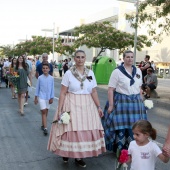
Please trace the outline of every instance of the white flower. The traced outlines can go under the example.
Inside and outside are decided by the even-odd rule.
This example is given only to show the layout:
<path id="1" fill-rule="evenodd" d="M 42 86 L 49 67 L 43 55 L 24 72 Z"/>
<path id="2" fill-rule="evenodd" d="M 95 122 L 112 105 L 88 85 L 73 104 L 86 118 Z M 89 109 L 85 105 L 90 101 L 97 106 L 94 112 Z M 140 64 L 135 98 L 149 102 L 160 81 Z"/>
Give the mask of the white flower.
<path id="1" fill-rule="evenodd" d="M 70 122 L 70 114 L 69 113 L 71 112 L 65 112 L 63 113 L 62 113 L 59 120 L 55 120 L 51 123 L 67 124 Z"/>
<path id="2" fill-rule="evenodd" d="M 68 124 L 70 120 L 70 115 L 66 112 L 64 112 L 61 116 L 61 118 L 60 118 L 63 124 Z"/>
<path id="3" fill-rule="evenodd" d="M 60 124 L 68 124 L 70 121 L 70 116 L 68 112 L 64 112 L 60 117 L 60 120 L 57 122 Z"/>
<path id="4" fill-rule="evenodd" d="M 149 109 L 153 108 L 153 101 L 151 100 L 145 100 L 144 103 L 145 107 Z"/>

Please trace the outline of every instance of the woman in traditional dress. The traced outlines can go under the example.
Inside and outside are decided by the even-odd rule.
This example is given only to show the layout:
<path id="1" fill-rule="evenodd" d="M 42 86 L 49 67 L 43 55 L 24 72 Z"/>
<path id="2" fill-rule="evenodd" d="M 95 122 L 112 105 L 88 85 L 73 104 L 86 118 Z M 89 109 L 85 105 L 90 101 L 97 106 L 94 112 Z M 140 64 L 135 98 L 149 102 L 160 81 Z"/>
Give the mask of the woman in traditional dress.
<path id="1" fill-rule="evenodd" d="M 133 63 L 133 51 L 124 51 L 123 58 L 124 62 L 113 71 L 110 78 L 108 86 L 108 100 L 105 107 L 104 112 L 104 116 L 102 119 L 103 126 L 105 131 L 105 135 L 106 149 L 108 150 L 112 150 L 116 153 L 118 148 L 119 150 L 128 148 L 129 144 L 133 139 L 132 126 L 135 122 L 141 119 L 147 119 L 146 112 L 143 102 L 142 97 L 142 92 L 141 88 L 142 82 L 142 77 L 141 70 L 132 65 Z"/>
<path id="2" fill-rule="evenodd" d="M 62 124 L 56 123 L 52 125 L 52 126 L 48 143 L 48 150 L 52 151 L 56 154 L 62 156 L 64 162 L 68 162 L 68 158 L 75 158 L 75 162 L 82 167 L 86 167 L 86 163 L 84 162 L 82 158 L 97 156 L 102 153 L 106 151 L 105 146 L 103 129 L 100 118 L 103 114 L 98 97 L 96 89 L 97 84 L 93 72 L 84 66 L 86 58 L 85 51 L 79 50 L 75 52 L 74 60 L 76 64 L 73 66 L 65 73 L 61 83 L 62 84 L 60 94 L 58 108 L 53 120 L 57 120 L 63 112 L 70 112 L 70 120 L 69 124 Z"/>
<path id="3" fill-rule="evenodd" d="M 19 77 L 18 88 L 17 86 L 18 90 L 18 98 L 19 108 L 19 112 L 21 115 L 22 117 L 24 114 L 24 112 L 23 107 L 24 109 L 25 94 L 27 91 L 28 86 L 27 83 L 27 79 L 28 77 L 31 82 L 31 78 L 29 73 L 29 69 L 26 63 L 25 62 L 24 58 L 25 57 L 21 56 L 19 58 L 18 56 L 16 67 L 16 72 L 18 72 Z"/>

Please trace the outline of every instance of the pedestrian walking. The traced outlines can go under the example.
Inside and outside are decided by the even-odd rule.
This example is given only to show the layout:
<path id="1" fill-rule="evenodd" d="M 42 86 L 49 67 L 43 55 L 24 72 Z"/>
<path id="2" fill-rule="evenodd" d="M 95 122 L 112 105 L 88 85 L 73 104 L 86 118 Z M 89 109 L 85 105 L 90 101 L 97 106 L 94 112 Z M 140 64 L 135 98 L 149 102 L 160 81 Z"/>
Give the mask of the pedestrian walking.
<path id="1" fill-rule="evenodd" d="M 36 56 L 36 60 L 35 65 L 36 67 L 41 63 L 39 59 L 40 59 L 41 56 Z"/>
<path id="2" fill-rule="evenodd" d="M 116 154 L 117 150 L 127 149 L 130 143 L 133 139 L 132 126 L 135 122 L 141 119 L 147 119 L 146 110 L 142 98 L 142 92 L 141 88 L 142 82 L 142 77 L 141 70 L 133 65 L 133 51 L 124 51 L 123 58 L 124 62 L 113 71 L 110 78 L 108 86 L 108 100 L 105 107 L 104 112 L 104 116 L 102 119 L 103 126 L 105 131 L 105 138 L 106 146 L 107 150 L 114 151 Z"/>
<path id="3" fill-rule="evenodd" d="M 31 71 L 32 78 L 34 78 L 36 70 L 35 60 L 33 58 L 32 63 L 32 73 Z"/>
<path id="4" fill-rule="evenodd" d="M 131 162 L 131 169 L 129 170 L 155 170 L 155 165 L 157 157 L 163 162 L 166 163 L 169 161 L 169 158 L 163 154 L 161 150 L 156 143 L 152 141 L 156 139 L 156 131 L 152 126 L 150 122 L 146 120 L 139 120 L 134 124 L 132 128 L 134 136 L 134 141 L 131 142 L 128 149 L 129 158 L 129 162 Z M 150 137 L 152 140 L 149 140 Z"/>
<path id="5" fill-rule="evenodd" d="M 71 58 L 68 58 L 68 69 L 70 69 L 73 65 L 72 60 L 71 62 Z"/>
<path id="6" fill-rule="evenodd" d="M 3 66 L 4 64 L 2 60 L 0 60 L 0 87 L 1 89 L 1 85 L 4 80 L 4 75 Z"/>
<path id="7" fill-rule="evenodd" d="M 30 83 L 32 84 L 32 63 L 28 58 L 27 60 L 27 56 L 24 54 L 23 56 L 25 61 L 27 65 L 27 67 L 29 71 L 30 82 L 28 80 L 27 82 L 28 86 L 27 91 L 25 97 L 25 99 L 24 106 L 28 105 L 28 98 L 30 98 L 29 94 L 28 94 L 30 90 L 31 86 L 30 88 Z"/>
<path id="8" fill-rule="evenodd" d="M 62 77 L 63 68 L 62 63 L 60 60 L 58 64 L 59 76 Z"/>
<path id="9" fill-rule="evenodd" d="M 71 121 L 67 124 L 53 123 L 51 128 L 50 135 L 48 143 L 48 149 L 54 153 L 63 157 L 63 162 L 68 162 L 68 158 L 75 158 L 75 163 L 82 167 L 86 167 L 86 164 L 82 158 L 97 156 L 103 152 L 105 152 L 105 145 L 104 138 L 103 129 L 100 118 L 103 114 L 98 97 L 96 89 L 96 80 L 93 72 L 85 67 L 86 56 L 84 51 L 79 50 L 75 52 L 74 60 L 76 64 L 73 66 L 65 73 L 61 83 L 62 84 L 60 94 L 58 108 L 54 117 L 54 120 L 58 120 L 63 112 L 69 112 Z"/>
<path id="10" fill-rule="evenodd" d="M 151 60 L 151 66 L 152 68 L 154 74 L 156 70 L 156 65 L 153 60 L 152 62 Z"/>
<path id="11" fill-rule="evenodd" d="M 36 72 L 35 76 L 38 80 L 38 76 L 42 75 L 43 73 L 42 69 L 42 65 L 45 63 L 48 63 L 48 54 L 47 53 L 43 53 L 42 56 L 42 63 L 38 64 L 36 67 Z M 52 77 L 53 75 L 53 67 L 51 63 L 49 63 L 50 67 L 49 73 Z"/>
<path id="12" fill-rule="evenodd" d="M 27 91 L 28 86 L 27 83 L 27 77 L 31 82 L 31 78 L 29 73 L 29 69 L 26 63 L 25 64 L 25 60 L 23 56 L 19 56 L 21 57 L 18 57 L 16 65 L 16 72 L 17 72 L 19 76 L 18 89 L 18 98 L 19 108 L 19 112 L 22 116 L 24 115 L 24 111 L 23 106 L 24 108 L 25 95 Z"/>
<path id="13" fill-rule="evenodd" d="M 64 75 L 69 68 L 68 65 L 68 59 L 66 59 L 65 58 L 63 67 L 64 73 Z"/>
<path id="14" fill-rule="evenodd" d="M 13 58 L 9 57 L 8 58 L 4 63 L 3 67 L 4 75 L 6 86 L 7 89 L 9 85 L 8 77 L 9 71 L 9 67 L 11 64 L 11 59 Z"/>
<path id="15" fill-rule="evenodd" d="M 42 68 L 43 73 L 42 75 L 38 77 L 38 80 L 36 85 L 36 89 L 34 103 L 37 104 L 39 102 L 41 112 L 42 116 L 42 123 L 41 128 L 43 131 L 45 136 L 46 135 L 48 134 L 47 125 L 47 119 L 48 111 L 50 107 L 50 103 L 51 104 L 53 103 L 54 93 L 54 79 L 50 74 L 49 76 L 50 67 L 48 63 L 43 63 Z"/>
<path id="16" fill-rule="evenodd" d="M 9 67 L 9 71 L 12 76 L 14 72 L 15 72 L 16 68 L 17 59 L 14 57 L 13 59 L 12 57 L 11 64 Z M 16 99 L 17 98 L 16 95 L 15 90 L 15 86 L 11 81 L 10 83 L 12 96 L 12 99 Z"/>

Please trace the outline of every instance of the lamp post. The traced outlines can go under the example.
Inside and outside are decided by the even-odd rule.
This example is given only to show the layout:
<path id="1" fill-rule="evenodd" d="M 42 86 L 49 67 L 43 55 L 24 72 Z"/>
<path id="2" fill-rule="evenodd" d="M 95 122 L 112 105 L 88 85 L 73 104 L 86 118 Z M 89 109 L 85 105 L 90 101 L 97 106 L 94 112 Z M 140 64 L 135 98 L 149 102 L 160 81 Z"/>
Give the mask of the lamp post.
<path id="1" fill-rule="evenodd" d="M 137 35 L 138 25 L 137 27 L 138 21 L 138 10 L 139 4 L 139 0 L 137 0 L 136 3 L 136 18 L 135 23 L 136 23 L 135 27 L 135 31 L 134 42 L 134 65 L 136 65 L 136 56 L 137 42 Z"/>
<path id="2" fill-rule="evenodd" d="M 53 34 L 53 43 L 52 47 L 53 53 L 53 62 L 54 60 L 54 36 L 55 26 L 55 22 L 53 25 L 53 29 L 42 29 L 42 31 L 48 32 L 52 32 Z"/>
<path id="3" fill-rule="evenodd" d="M 136 3 L 136 17 L 135 21 L 136 25 L 135 28 L 134 43 L 134 66 L 136 63 L 136 56 L 137 42 L 137 37 L 138 25 L 137 27 L 138 19 L 138 12 L 139 4 L 139 0 L 117 0 L 120 1 L 128 2 L 132 3 Z"/>

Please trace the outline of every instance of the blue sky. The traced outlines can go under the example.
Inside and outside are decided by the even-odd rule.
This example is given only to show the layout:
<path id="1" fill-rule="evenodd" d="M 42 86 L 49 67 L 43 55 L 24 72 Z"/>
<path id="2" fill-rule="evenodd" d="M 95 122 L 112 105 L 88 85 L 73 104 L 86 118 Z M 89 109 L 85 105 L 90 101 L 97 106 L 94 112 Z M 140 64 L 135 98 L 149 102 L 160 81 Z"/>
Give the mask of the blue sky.
<path id="1" fill-rule="evenodd" d="M 95 13 L 111 7 L 117 6 L 119 1 L 113 0 L 56 0 L 0 0 L 0 45 L 7 44 L 17 44 L 20 39 L 29 39 L 33 35 L 40 35 L 44 36 L 46 34 L 41 29 L 47 29 L 53 28 L 53 23 L 55 23 L 55 27 L 59 27 L 60 31 L 68 29 L 73 27 L 79 25 L 80 18 L 85 18 Z M 47 34 L 53 34 L 48 32 Z"/>

